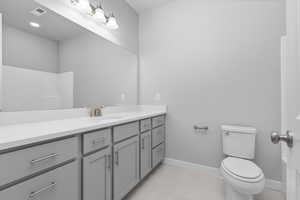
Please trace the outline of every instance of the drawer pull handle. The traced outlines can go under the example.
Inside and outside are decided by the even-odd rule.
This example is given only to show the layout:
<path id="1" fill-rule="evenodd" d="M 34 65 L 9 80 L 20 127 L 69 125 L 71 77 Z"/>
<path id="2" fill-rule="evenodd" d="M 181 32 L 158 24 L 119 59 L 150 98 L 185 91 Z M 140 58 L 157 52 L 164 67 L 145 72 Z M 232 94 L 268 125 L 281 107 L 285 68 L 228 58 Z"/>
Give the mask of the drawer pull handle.
<path id="1" fill-rule="evenodd" d="M 110 171 L 111 167 L 111 164 L 112 160 L 111 159 L 111 155 L 107 155 L 107 167 Z"/>
<path id="2" fill-rule="evenodd" d="M 119 154 L 117 150 L 115 153 L 115 163 L 118 167 L 119 163 Z"/>
<path id="3" fill-rule="evenodd" d="M 54 158 L 58 156 L 58 154 L 54 153 L 52 154 L 50 154 L 44 157 L 39 158 L 31 160 L 31 164 L 33 165 L 40 162 L 48 160 Z"/>
<path id="4" fill-rule="evenodd" d="M 142 142 L 142 147 L 141 147 L 143 151 L 145 148 L 145 141 L 143 137 Z"/>
<path id="5" fill-rule="evenodd" d="M 57 185 L 55 184 L 57 183 L 53 182 L 51 184 L 40 189 L 36 191 L 30 193 L 29 198 L 30 199 L 34 198 L 42 193 L 46 191 L 48 191 L 52 189 Z"/>
<path id="6" fill-rule="evenodd" d="M 104 144 L 105 142 L 105 138 L 104 137 L 98 140 L 93 140 L 92 143 L 94 145 Z"/>

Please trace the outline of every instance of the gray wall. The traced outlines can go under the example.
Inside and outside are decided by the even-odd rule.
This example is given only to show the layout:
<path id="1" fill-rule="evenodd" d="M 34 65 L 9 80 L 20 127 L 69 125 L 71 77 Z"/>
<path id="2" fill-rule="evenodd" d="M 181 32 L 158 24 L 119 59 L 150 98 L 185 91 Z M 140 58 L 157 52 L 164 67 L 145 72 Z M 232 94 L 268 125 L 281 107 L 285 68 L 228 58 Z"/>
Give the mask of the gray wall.
<path id="1" fill-rule="evenodd" d="M 8 65 L 18 67 L 43 71 L 50 72 L 58 72 L 58 42 L 23 31 L 21 29 L 17 29 L 11 26 L 5 25 L 3 28 L 3 61 L 4 65 Z"/>
<path id="2" fill-rule="evenodd" d="M 70 71 L 74 72 L 74 103 L 75 107 L 79 107 L 91 105 L 137 104 L 137 56 L 134 54 L 104 39 L 91 33 L 88 33 L 81 36 L 61 42 L 59 47 L 60 55 L 60 71 L 65 72 Z M 123 93 L 125 95 L 125 99 L 120 98 Z"/>
<path id="3" fill-rule="evenodd" d="M 214 167 L 219 167 L 223 157 L 220 124 L 235 124 L 250 125 L 256 127 L 258 131 L 256 154 L 256 161 L 263 170 L 267 178 L 280 180 L 280 146 L 271 144 L 269 137 L 270 130 L 280 131 L 280 38 L 284 31 L 284 1 L 280 0 L 262 1 L 235 0 L 223 1 L 176 0 L 159 8 L 143 13 L 140 18 L 140 53 L 141 57 L 140 76 L 141 104 L 168 104 L 167 157 Z M 195 133 L 192 126 L 197 123 L 210 126 L 207 134 Z M 161 99 L 157 98 L 159 92 Z"/>

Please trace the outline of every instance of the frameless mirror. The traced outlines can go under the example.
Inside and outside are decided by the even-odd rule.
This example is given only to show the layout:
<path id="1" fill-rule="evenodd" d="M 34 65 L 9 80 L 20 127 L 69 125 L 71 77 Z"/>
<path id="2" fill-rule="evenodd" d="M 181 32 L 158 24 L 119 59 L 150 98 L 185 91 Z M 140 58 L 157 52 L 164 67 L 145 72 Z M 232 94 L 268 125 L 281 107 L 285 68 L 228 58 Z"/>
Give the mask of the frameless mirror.
<path id="1" fill-rule="evenodd" d="M 2 100 L 1 111 L 15 111 L 61 109 L 67 109 L 77 107 L 84 107 L 94 105 L 132 104 L 136 104 L 137 96 L 137 56 L 130 52 L 112 43 L 72 22 L 40 5 L 33 0 L 0 0 L 0 13 L 2 13 L 2 56 L 3 60 L 2 71 Z"/>

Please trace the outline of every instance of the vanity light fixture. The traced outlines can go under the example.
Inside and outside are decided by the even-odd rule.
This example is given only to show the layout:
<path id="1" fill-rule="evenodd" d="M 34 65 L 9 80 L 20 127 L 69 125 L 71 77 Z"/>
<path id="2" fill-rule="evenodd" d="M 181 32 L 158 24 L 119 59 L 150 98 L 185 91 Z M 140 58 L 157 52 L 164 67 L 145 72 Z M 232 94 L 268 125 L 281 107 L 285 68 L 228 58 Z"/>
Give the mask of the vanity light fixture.
<path id="1" fill-rule="evenodd" d="M 112 14 L 110 17 L 109 15 L 106 25 L 109 29 L 115 30 L 119 28 L 119 27 L 116 20 L 115 16 Z"/>
<path id="2" fill-rule="evenodd" d="M 110 29 L 115 30 L 119 28 L 119 26 L 115 17 L 113 14 L 109 15 L 109 16 L 105 14 L 105 12 L 99 1 L 98 5 L 96 7 L 89 2 L 89 0 L 70 0 L 72 5 L 78 9 L 78 10 L 84 14 L 90 15 L 91 16 L 97 21 L 101 23 L 106 25 L 106 27 Z"/>
<path id="3" fill-rule="evenodd" d="M 32 27 L 36 28 L 40 28 L 40 24 L 39 24 L 35 22 L 31 22 L 28 24 Z"/>
<path id="4" fill-rule="evenodd" d="M 79 11 L 84 13 L 86 14 L 90 14 L 92 11 L 92 7 L 90 5 L 89 0 L 71 0 L 72 6 L 73 4 L 75 8 L 76 7 Z"/>
<path id="5" fill-rule="evenodd" d="M 102 7 L 101 8 L 101 4 L 100 6 L 94 9 L 94 12 L 93 17 L 97 20 L 102 23 L 106 23 L 107 21 L 107 17 L 106 19 L 105 13 Z"/>

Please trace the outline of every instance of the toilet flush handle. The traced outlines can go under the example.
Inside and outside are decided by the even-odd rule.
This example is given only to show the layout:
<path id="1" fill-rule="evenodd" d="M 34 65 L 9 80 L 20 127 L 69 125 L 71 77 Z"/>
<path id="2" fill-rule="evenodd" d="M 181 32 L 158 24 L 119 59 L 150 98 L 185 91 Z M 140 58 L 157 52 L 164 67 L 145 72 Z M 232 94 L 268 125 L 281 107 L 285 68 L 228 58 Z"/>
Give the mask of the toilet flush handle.
<path id="1" fill-rule="evenodd" d="M 292 136 L 290 131 L 287 131 L 286 135 L 281 135 L 277 132 L 272 132 L 271 135 L 271 140 L 273 144 L 277 144 L 281 141 L 287 142 L 286 143 L 289 148 L 292 148 L 293 146 L 293 136 Z"/>

